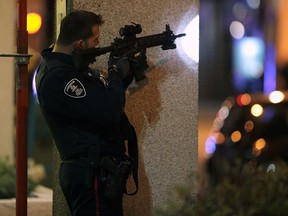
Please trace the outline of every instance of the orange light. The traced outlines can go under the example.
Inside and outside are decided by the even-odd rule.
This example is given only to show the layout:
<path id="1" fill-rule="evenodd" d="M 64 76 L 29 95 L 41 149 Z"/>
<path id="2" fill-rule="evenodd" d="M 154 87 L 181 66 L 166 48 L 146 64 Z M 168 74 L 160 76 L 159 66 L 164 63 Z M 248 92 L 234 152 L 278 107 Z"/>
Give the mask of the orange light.
<path id="1" fill-rule="evenodd" d="M 251 98 L 249 94 L 242 94 L 237 97 L 237 101 L 238 105 L 242 106 L 246 106 L 247 105 L 251 102 Z"/>
<path id="2" fill-rule="evenodd" d="M 37 13 L 28 13 L 27 16 L 27 28 L 28 34 L 34 34 L 38 32 L 41 27 L 42 23 L 42 17 Z"/>
<path id="3" fill-rule="evenodd" d="M 223 144 L 225 140 L 225 136 L 221 133 L 218 133 L 216 136 L 216 143 L 219 144 Z"/>
<path id="4" fill-rule="evenodd" d="M 233 142 L 237 142 L 241 140 L 241 133 L 238 131 L 234 131 L 231 135 L 231 139 Z"/>
<path id="5" fill-rule="evenodd" d="M 253 121 L 249 120 L 245 122 L 244 128 L 246 132 L 250 132 L 254 129 L 254 125 Z"/>
<path id="6" fill-rule="evenodd" d="M 261 150 L 265 147 L 266 143 L 266 141 L 262 138 L 258 139 L 255 143 L 255 147 L 257 150 Z"/>

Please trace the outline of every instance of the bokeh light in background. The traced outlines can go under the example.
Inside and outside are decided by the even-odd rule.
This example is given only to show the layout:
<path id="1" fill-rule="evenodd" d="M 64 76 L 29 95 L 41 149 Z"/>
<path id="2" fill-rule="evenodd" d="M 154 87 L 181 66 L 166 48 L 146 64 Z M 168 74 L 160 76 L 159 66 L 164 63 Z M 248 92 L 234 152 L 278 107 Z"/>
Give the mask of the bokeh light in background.
<path id="1" fill-rule="evenodd" d="M 229 27 L 230 34 L 232 39 L 233 71 L 235 89 L 239 92 L 257 92 L 261 91 L 268 92 L 275 90 L 276 86 L 276 61 L 275 44 L 271 43 L 275 38 L 272 37 L 270 32 L 275 31 L 276 25 L 272 24 L 274 17 L 270 15 L 274 12 L 270 4 L 266 5 L 267 9 L 260 11 L 260 5 L 264 3 L 259 0 L 247 0 L 245 1 L 239 1 L 235 2 L 231 5 L 230 12 L 232 21 Z M 263 28 L 263 22 L 267 23 Z"/>
<path id="2" fill-rule="evenodd" d="M 232 37 L 236 39 L 240 39 L 244 36 L 245 32 L 245 29 L 242 23 L 238 21 L 233 21 L 230 26 L 230 33 Z"/>
<path id="3" fill-rule="evenodd" d="M 251 108 L 251 114 L 256 117 L 258 117 L 262 115 L 264 110 L 262 106 L 259 104 L 254 104 Z"/>
<path id="4" fill-rule="evenodd" d="M 246 93 L 247 94 L 240 94 L 237 98 L 237 104 L 240 106 L 244 106 L 248 105 L 251 101 L 251 97 L 250 95 Z"/>
<path id="5" fill-rule="evenodd" d="M 32 83 L 32 93 L 35 99 L 35 102 L 39 104 L 37 92 L 36 86 L 36 82 L 37 68 L 36 68 L 33 74 Z"/>
<path id="6" fill-rule="evenodd" d="M 212 136 L 210 137 L 206 140 L 205 147 L 205 151 L 208 155 L 214 153 L 214 152 L 216 148 L 216 141 L 215 137 Z"/>
<path id="7" fill-rule="evenodd" d="M 247 9 L 243 3 L 235 3 L 232 9 L 232 12 L 235 18 L 239 20 L 245 19 L 246 18 L 248 13 Z"/>
<path id="8" fill-rule="evenodd" d="M 258 150 L 260 150 L 264 148 L 266 144 L 266 143 L 265 139 L 261 138 L 259 139 L 255 142 L 255 148 Z"/>
<path id="9" fill-rule="evenodd" d="M 250 8 L 254 9 L 258 9 L 260 5 L 260 0 L 247 0 L 247 3 Z"/>
<path id="10" fill-rule="evenodd" d="M 275 104 L 278 103 L 282 102 L 284 100 L 285 96 L 283 92 L 279 91 L 274 91 L 269 94 L 269 98 L 270 102 Z"/>
<path id="11" fill-rule="evenodd" d="M 254 129 L 254 125 L 253 121 L 249 120 L 245 122 L 244 127 L 245 131 L 249 133 L 250 132 Z"/>
<path id="12" fill-rule="evenodd" d="M 200 61 L 199 60 L 199 16 L 197 15 L 188 25 L 185 30 L 186 36 L 181 38 L 181 41 L 182 47 L 185 53 L 192 59 L 196 62 Z"/>
<path id="13" fill-rule="evenodd" d="M 231 139 L 233 142 L 237 142 L 241 140 L 242 135 L 241 135 L 240 131 L 236 130 L 238 131 L 234 131 L 231 135 Z"/>
<path id="14" fill-rule="evenodd" d="M 229 113 L 229 109 L 225 106 L 222 106 L 219 111 L 218 113 L 219 119 L 220 117 L 223 121 L 224 120 L 228 117 Z"/>
<path id="15" fill-rule="evenodd" d="M 262 0 L 223 0 L 221 1 L 201 0 L 200 29 L 200 59 L 199 66 L 200 70 L 199 75 L 200 91 L 201 100 L 210 99 L 222 99 L 230 95 L 235 94 L 261 92 L 269 93 L 277 89 L 288 88 L 288 76 L 286 71 L 288 67 L 288 45 L 287 41 L 288 35 L 288 30 L 287 26 L 288 20 L 288 14 L 286 10 L 288 6 L 288 0 L 272 0 L 268 1 Z M 246 54 L 250 59 L 259 47 L 259 53 L 263 51 L 261 59 L 242 61 L 244 65 L 249 66 L 244 75 L 240 73 L 244 71 L 234 71 L 235 66 L 233 61 L 234 55 L 235 43 L 246 38 L 254 38 L 254 44 L 250 42 L 244 46 L 248 47 Z M 239 73 L 242 78 L 234 77 L 234 73 Z M 255 73 L 249 73 L 251 69 Z M 235 82 L 238 86 L 234 86 Z"/>
<path id="16" fill-rule="evenodd" d="M 236 57 L 241 58 L 236 62 L 235 62 L 242 71 L 241 71 L 244 76 L 249 79 L 250 78 L 256 78 L 254 79 L 260 78 L 263 74 L 263 70 L 264 48 L 264 44 L 262 40 L 257 38 L 251 37 L 246 37 L 240 40 L 235 45 L 237 53 L 235 53 Z"/>
<path id="17" fill-rule="evenodd" d="M 256 81 L 263 76 L 264 68 L 264 63 L 265 45 L 262 39 L 255 37 L 244 37 L 240 39 L 233 41 L 233 73 L 234 71 L 233 77 L 235 89 L 241 92 L 247 91 L 247 85 L 249 85 L 249 80 Z M 257 85 L 253 86 L 250 86 L 250 90 L 259 91 L 256 87 Z"/>
<path id="18" fill-rule="evenodd" d="M 33 34 L 37 33 L 40 29 L 42 24 L 42 17 L 37 13 L 28 13 L 27 16 L 27 28 L 28 34 Z"/>

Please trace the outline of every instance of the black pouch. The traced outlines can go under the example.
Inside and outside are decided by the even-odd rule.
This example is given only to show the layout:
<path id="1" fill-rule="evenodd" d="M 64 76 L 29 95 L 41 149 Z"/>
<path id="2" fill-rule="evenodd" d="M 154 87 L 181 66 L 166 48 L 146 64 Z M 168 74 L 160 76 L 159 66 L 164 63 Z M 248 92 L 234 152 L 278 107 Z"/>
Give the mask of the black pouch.
<path id="1" fill-rule="evenodd" d="M 114 200 L 115 200 L 123 194 L 125 188 L 126 182 L 128 176 L 131 171 L 132 164 L 131 160 L 127 159 L 115 160 L 113 158 L 109 157 L 103 157 L 100 162 L 100 167 L 105 170 L 103 172 L 105 173 L 104 182 L 104 196 L 109 199 Z"/>

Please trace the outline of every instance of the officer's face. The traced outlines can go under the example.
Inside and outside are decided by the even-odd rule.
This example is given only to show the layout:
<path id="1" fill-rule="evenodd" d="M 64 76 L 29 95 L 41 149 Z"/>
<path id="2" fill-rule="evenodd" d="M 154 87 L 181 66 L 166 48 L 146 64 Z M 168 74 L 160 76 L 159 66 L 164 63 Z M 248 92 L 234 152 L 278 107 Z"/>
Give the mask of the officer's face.
<path id="1" fill-rule="evenodd" d="M 89 38 L 86 40 L 85 41 L 86 47 L 84 48 L 90 48 L 98 46 L 99 44 L 100 29 L 99 25 L 95 25 L 92 27 L 92 31 L 93 35 Z"/>
<path id="2" fill-rule="evenodd" d="M 77 43 L 76 48 L 81 49 L 93 48 L 99 45 L 100 28 L 100 26 L 99 25 L 95 25 L 92 27 L 92 31 L 93 35 L 89 38 L 85 40 L 79 40 Z"/>

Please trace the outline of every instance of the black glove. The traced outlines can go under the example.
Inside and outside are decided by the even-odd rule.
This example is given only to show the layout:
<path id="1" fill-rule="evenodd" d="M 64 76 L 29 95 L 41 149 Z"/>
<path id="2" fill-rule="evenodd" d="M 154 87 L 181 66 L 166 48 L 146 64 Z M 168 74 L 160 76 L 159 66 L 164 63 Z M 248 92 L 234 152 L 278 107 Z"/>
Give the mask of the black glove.
<path id="1" fill-rule="evenodd" d="M 135 77 L 135 81 L 138 82 L 146 78 L 144 71 L 148 68 L 147 58 L 146 53 L 146 49 L 143 49 L 143 50 L 136 54 L 134 58 L 130 61 L 130 67 L 134 77 Z"/>
<path id="2" fill-rule="evenodd" d="M 122 78 L 127 77 L 125 76 L 129 75 L 130 69 L 130 64 L 127 57 L 126 56 L 122 57 L 116 57 L 112 54 L 110 54 L 108 64 L 108 68 L 109 74 L 111 70 L 115 71 L 120 74 Z"/>

